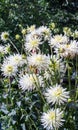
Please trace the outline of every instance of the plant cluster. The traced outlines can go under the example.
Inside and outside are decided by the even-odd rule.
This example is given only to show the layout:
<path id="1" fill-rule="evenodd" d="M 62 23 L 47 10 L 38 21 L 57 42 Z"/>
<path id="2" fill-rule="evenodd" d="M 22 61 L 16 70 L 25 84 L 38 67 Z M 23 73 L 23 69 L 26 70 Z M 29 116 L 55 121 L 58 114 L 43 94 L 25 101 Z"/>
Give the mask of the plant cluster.
<path id="1" fill-rule="evenodd" d="M 17 41 L 21 44 L 20 47 L 16 47 L 18 46 L 11 40 L 9 32 L 5 32 L 7 31 L 1 33 L 1 40 L 4 45 L 2 43 L 0 46 L 0 67 L 1 79 L 0 84 L 1 82 L 0 105 L 0 119 L 1 125 L 3 130 L 39 130 L 47 129 L 48 130 L 75 130 L 78 128 L 77 123 L 78 122 L 77 113 L 78 86 L 78 44 L 77 40 L 78 36 L 78 32 L 76 29 L 72 34 L 70 28 L 67 27 L 63 28 L 63 33 L 61 34 L 55 31 L 55 23 L 51 23 L 50 28 L 46 26 L 44 26 L 36 27 L 35 25 L 29 26 L 31 27 L 23 28 L 21 26 L 21 35 L 17 34 L 15 37 Z"/>

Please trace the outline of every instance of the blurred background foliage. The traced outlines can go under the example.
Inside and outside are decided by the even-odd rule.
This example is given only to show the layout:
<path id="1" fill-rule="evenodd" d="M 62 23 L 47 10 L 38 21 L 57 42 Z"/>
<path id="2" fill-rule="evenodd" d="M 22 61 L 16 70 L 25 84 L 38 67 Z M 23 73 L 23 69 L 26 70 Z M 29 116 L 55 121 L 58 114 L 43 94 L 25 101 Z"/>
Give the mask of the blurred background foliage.
<path id="1" fill-rule="evenodd" d="M 19 31 L 19 27 L 20 23 L 23 27 L 26 27 L 28 24 L 29 26 L 33 24 L 38 25 L 36 26 L 44 25 L 48 24 L 52 22 L 57 23 L 58 27 L 62 28 L 62 27 L 66 26 L 70 27 L 74 29 L 77 29 L 78 27 L 78 9 L 78 1 L 76 0 L 0 0 L 0 31 L 8 30 L 13 33 L 14 31 L 14 33 Z"/>

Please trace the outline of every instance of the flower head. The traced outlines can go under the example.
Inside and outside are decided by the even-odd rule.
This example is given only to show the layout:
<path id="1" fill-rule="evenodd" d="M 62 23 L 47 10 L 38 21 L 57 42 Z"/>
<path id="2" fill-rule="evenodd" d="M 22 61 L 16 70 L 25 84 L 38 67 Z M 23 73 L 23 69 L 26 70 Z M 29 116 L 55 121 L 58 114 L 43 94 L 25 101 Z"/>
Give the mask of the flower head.
<path id="1" fill-rule="evenodd" d="M 52 37 L 50 41 L 50 45 L 53 46 L 58 47 L 59 44 L 64 44 L 68 43 L 69 40 L 67 36 L 60 34 L 61 35 L 56 35 Z"/>
<path id="2" fill-rule="evenodd" d="M 52 109 L 48 110 L 48 111 L 43 113 L 41 117 L 41 120 L 42 124 L 44 127 L 45 128 L 48 130 L 54 130 L 55 127 L 58 128 L 61 126 L 62 126 L 63 123 L 61 122 L 65 120 L 62 119 L 63 115 L 63 111 L 59 111 L 61 110 L 57 108 L 56 110 Z"/>
<path id="3" fill-rule="evenodd" d="M 23 59 L 22 55 L 18 54 L 13 54 L 15 55 L 9 55 L 11 56 L 7 57 L 7 59 L 10 63 L 11 61 L 13 65 L 17 66 L 21 66 L 26 62 L 25 59 Z"/>
<path id="4" fill-rule="evenodd" d="M 22 76 L 21 76 L 19 80 L 19 85 L 21 88 L 21 89 L 25 91 L 26 90 L 30 91 L 36 88 L 37 85 L 42 86 L 43 86 L 43 81 L 41 77 L 36 75 L 37 74 L 26 74 Z"/>
<path id="5" fill-rule="evenodd" d="M 2 32 L 1 36 L 1 40 L 5 42 L 7 41 L 9 37 L 9 33 L 7 32 Z"/>
<path id="6" fill-rule="evenodd" d="M 63 57 L 73 59 L 77 54 L 78 56 L 78 42 L 76 40 L 72 40 L 68 43 L 70 44 L 66 44 L 60 45 L 56 48 L 55 47 L 56 53 L 59 53 L 61 57 Z"/>
<path id="7" fill-rule="evenodd" d="M 38 34 L 42 37 L 44 37 L 44 40 L 49 40 L 49 39 L 51 36 L 51 31 L 48 27 L 47 29 L 47 26 L 42 26 L 37 29 Z"/>
<path id="8" fill-rule="evenodd" d="M 8 77 L 12 76 L 16 76 L 15 75 L 17 71 L 17 67 L 12 64 L 11 62 L 5 61 L 4 62 L 1 67 L 1 71 L 2 71 L 4 76 Z"/>
<path id="9" fill-rule="evenodd" d="M 45 55 L 41 54 L 34 54 L 28 57 L 28 61 L 29 65 L 35 66 L 37 69 L 47 69 L 47 68 L 49 64 L 49 57 Z"/>
<path id="10" fill-rule="evenodd" d="M 29 36 L 28 37 L 26 36 L 25 49 L 29 51 L 33 50 L 33 49 L 38 49 L 39 45 L 43 43 L 41 43 L 41 39 L 40 38 L 34 37 L 32 35 L 28 34 Z M 31 36 L 29 37 L 29 36 Z"/>
<path id="11" fill-rule="evenodd" d="M 45 92 L 45 96 L 47 100 L 47 102 L 54 104 L 56 103 L 60 105 L 61 104 L 65 104 L 63 103 L 67 102 L 67 100 L 69 97 L 69 92 L 66 91 L 66 89 L 57 84 L 55 86 L 48 88 L 46 94 Z"/>

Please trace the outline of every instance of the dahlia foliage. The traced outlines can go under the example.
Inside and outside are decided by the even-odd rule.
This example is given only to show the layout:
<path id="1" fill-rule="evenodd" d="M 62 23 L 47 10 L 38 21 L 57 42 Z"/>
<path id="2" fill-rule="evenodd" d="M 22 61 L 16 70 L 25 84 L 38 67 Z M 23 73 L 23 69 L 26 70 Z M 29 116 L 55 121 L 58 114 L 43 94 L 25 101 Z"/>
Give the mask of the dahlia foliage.
<path id="1" fill-rule="evenodd" d="M 78 45 L 77 38 L 74 38 L 74 35 L 68 36 L 64 28 L 64 30 L 63 34 L 55 34 L 46 26 L 37 27 L 34 25 L 31 26 L 21 30 L 21 36 L 17 35 L 15 36 L 16 40 L 21 43 L 20 47 L 19 47 L 11 40 L 9 32 L 2 32 L 1 35 L 1 40 L 2 42 L 0 46 L 0 58 L 1 64 L 0 62 L 1 80 L 2 87 L 5 91 L 6 99 L 6 105 L 9 105 L 8 111 L 12 109 L 11 104 L 12 106 L 17 103 L 15 102 L 14 104 L 13 97 L 13 91 L 19 91 L 19 95 L 22 95 L 19 100 L 22 100 L 21 97 L 25 99 L 24 102 L 28 101 L 28 99 L 32 99 L 28 102 L 30 104 L 28 109 L 25 105 L 22 114 L 24 113 L 24 119 L 21 115 L 20 120 L 23 118 L 24 126 L 25 129 L 30 130 L 44 130 L 42 129 L 51 130 L 68 130 L 71 128 L 68 126 L 68 122 L 70 125 L 72 120 L 76 125 L 75 116 L 75 110 L 72 115 L 71 109 L 72 109 L 71 105 L 72 103 L 76 105 L 78 96 L 78 90 L 77 86 L 78 80 Z M 31 106 L 32 102 L 33 102 L 33 106 L 34 106 L 31 112 L 32 114 L 33 112 L 35 117 L 37 114 L 37 119 L 34 119 L 30 113 Z M 12 124 L 13 127 L 15 128 L 11 130 L 17 130 L 17 126 L 16 128 L 14 125 L 18 124 L 15 121 L 13 125 L 10 120 L 11 123 L 8 127 Z M 38 106 L 34 103 L 33 100 L 37 100 L 38 97 Z M 29 123 L 31 121 L 29 128 L 28 128 L 26 120 L 27 119 Z M 17 101 L 17 93 L 15 97 Z M 27 117 L 27 115 L 31 115 L 28 118 Z M 76 29 L 75 34 L 77 31 Z M 32 94 L 32 98 L 31 97 Z M 73 129 L 74 130 L 74 126 Z"/>

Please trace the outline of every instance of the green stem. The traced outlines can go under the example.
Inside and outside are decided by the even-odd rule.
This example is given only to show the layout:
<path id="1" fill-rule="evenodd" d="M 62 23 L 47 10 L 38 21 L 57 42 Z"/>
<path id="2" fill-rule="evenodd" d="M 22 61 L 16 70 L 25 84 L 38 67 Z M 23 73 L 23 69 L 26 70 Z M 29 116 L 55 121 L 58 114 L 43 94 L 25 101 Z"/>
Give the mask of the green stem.
<path id="1" fill-rule="evenodd" d="M 45 102 L 45 100 L 40 89 L 40 85 L 38 77 L 36 77 L 38 82 L 38 84 L 36 81 L 33 75 L 32 75 L 35 82 L 36 88 L 36 89 L 38 92 L 40 96 L 43 101 L 44 104 Z"/>
<path id="2" fill-rule="evenodd" d="M 38 129 L 35 124 L 33 120 L 30 118 L 30 120 L 32 123 L 35 129 L 35 130 L 39 130 Z"/>
<path id="3" fill-rule="evenodd" d="M 39 87 L 38 84 L 36 88 L 43 102 L 44 104 L 45 102 L 45 100 L 40 89 L 40 85 Z"/>
<path id="4" fill-rule="evenodd" d="M 59 130 L 58 129 L 56 126 L 56 114 L 57 104 L 55 104 L 55 130 Z"/>
<path id="5" fill-rule="evenodd" d="M 75 83 L 75 89 L 76 91 L 77 84 L 77 80 L 78 68 L 78 58 L 76 54 L 76 72 Z"/>
<path id="6" fill-rule="evenodd" d="M 9 38 L 9 41 L 17 52 L 18 54 L 19 52 L 17 48 L 11 40 Z"/>
<path id="7" fill-rule="evenodd" d="M 9 90 L 8 90 L 10 99 L 12 102 L 11 97 L 11 80 L 9 76 Z"/>
<path id="8" fill-rule="evenodd" d="M 21 54 L 23 53 L 25 40 L 25 36 L 23 34 L 23 41 L 21 41 L 22 43 Z"/>
<path id="9" fill-rule="evenodd" d="M 69 86 L 69 90 L 71 90 L 71 84 L 70 75 L 70 71 L 68 67 L 68 78 Z"/>
<path id="10" fill-rule="evenodd" d="M 51 53 L 52 57 L 53 55 L 53 51 L 51 46 L 50 45 Z"/>
<path id="11" fill-rule="evenodd" d="M 70 67 L 67 59 L 67 63 L 68 75 L 68 79 L 69 91 L 71 91 L 71 78 L 70 71 Z"/>

